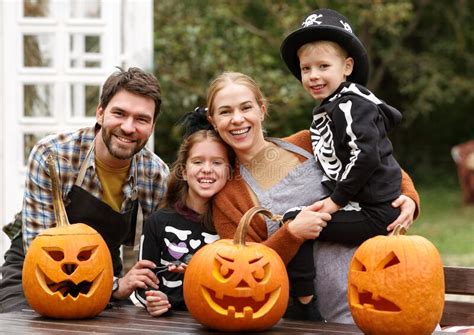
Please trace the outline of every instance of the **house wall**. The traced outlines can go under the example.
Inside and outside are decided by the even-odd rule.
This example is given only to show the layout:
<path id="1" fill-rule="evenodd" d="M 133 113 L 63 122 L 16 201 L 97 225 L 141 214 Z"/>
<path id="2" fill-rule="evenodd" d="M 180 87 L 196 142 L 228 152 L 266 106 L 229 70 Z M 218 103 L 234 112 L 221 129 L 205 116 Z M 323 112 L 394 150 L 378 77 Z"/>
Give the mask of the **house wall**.
<path id="1" fill-rule="evenodd" d="M 149 70 L 153 69 L 153 0 L 94 0 L 82 1 L 56 0 L 44 1 L 50 4 L 48 16 L 26 17 L 22 0 L 0 1 L 0 86 L 0 227 L 11 221 L 15 213 L 21 210 L 26 170 L 25 166 L 26 158 L 34 143 L 46 134 L 93 125 L 96 119 L 91 111 L 90 99 L 86 99 L 89 91 L 95 92 L 97 99 L 91 99 L 97 103 L 100 88 L 105 79 L 116 70 L 115 66 L 129 67 L 136 66 Z M 52 58 L 51 64 L 46 66 L 33 66 L 24 60 L 30 56 L 27 41 L 34 40 L 40 47 L 45 36 L 49 39 L 43 51 Z M 4 233 L 0 231 L 0 265 L 4 262 L 3 255 L 10 245 L 10 241 Z M 45 102 L 46 108 L 42 108 L 29 104 L 27 97 L 33 87 L 40 102 Z M 85 7 L 98 3 L 100 10 L 95 12 Z M 87 16 L 91 13 L 101 12 L 99 16 Z"/>

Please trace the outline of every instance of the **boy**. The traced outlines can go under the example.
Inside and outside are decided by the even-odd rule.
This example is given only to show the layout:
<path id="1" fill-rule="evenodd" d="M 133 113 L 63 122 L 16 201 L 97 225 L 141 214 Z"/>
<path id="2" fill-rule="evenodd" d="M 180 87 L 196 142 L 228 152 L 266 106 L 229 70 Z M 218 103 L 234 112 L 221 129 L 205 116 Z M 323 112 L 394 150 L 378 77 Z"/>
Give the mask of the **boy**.
<path id="1" fill-rule="evenodd" d="M 346 243 L 358 245 L 367 239 L 380 234 L 387 234 L 387 226 L 398 217 L 400 210 L 392 207 L 391 202 L 400 195 L 401 169 L 392 154 L 392 144 L 385 133 L 401 121 L 401 114 L 394 108 L 385 104 L 364 87 L 368 77 L 368 57 L 364 46 L 353 32 L 347 18 L 335 11 L 328 9 L 320 9 L 309 14 L 304 20 L 301 27 L 289 35 L 283 42 L 281 48 L 281 55 L 286 64 L 295 77 L 302 82 L 303 88 L 316 100 L 321 101 L 320 105 L 313 110 L 313 120 L 310 128 L 312 145 L 315 158 L 324 172 L 323 183 L 330 191 L 330 196 L 322 200 L 322 211 L 332 214 L 332 219 L 321 233 L 319 239 L 325 241 L 341 240 L 341 236 L 347 236 Z M 312 244 L 304 244 L 290 265 L 288 271 L 298 274 L 292 284 L 309 280 L 313 262 L 307 260 L 312 258 Z M 299 291 L 297 295 L 300 304 L 308 303 L 314 293 L 314 288 L 303 293 Z M 290 219 L 295 217 L 300 208 L 288 210 L 283 219 Z"/>

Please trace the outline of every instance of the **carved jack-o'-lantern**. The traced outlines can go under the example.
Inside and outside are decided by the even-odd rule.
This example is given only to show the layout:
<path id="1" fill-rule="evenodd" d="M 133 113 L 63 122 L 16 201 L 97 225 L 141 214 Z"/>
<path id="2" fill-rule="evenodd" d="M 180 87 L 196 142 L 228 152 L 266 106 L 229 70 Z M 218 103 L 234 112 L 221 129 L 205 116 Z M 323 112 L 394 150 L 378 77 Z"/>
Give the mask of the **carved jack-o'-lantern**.
<path id="1" fill-rule="evenodd" d="M 184 282 L 184 296 L 187 307 L 191 314 L 201 323 L 211 328 L 227 331 L 262 330 L 269 328 L 279 321 L 286 309 L 289 295 L 289 284 L 285 265 L 277 253 L 272 249 L 262 244 L 250 242 L 245 243 L 246 230 L 252 218 L 256 213 L 261 213 L 271 218 L 272 214 L 262 208 L 254 207 L 247 212 L 242 218 L 233 240 L 225 239 L 219 240 L 200 249 L 192 258 L 185 273 Z"/>
<path id="2" fill-rule="evenodd" d="M 55 318 L 73 319 L 91 317 L 100 313 L 106 306 L 110 298 L 112 288 L 113 274 L 111 255 L 104 240 L 97 231 L 87 225 L 81 223 L 70 225 L 68 221 L 58 186 L 57 176 L 51 156 L 48 161 L 53 187 L 53 200 L 57 227 L 51 228 L 43 231 L 32 242 L 25 257 L 22 276 L 23 289 L 26 299 L 33 309 L 42 315 Z"/>
<path id="3" fill-rule="evenodd" d="M 403 236 L 404 227 L 398 226 L 392 236 L 377 236 L 366 241 L 356 250 L 350 265 L 348 283 L 348 302 L 354 320 L 359 328 L 366 334 L 431 334 L 440 320 L 444 305 L 444 275 L 440 255 L 432 243 L 420 236 Z"/>

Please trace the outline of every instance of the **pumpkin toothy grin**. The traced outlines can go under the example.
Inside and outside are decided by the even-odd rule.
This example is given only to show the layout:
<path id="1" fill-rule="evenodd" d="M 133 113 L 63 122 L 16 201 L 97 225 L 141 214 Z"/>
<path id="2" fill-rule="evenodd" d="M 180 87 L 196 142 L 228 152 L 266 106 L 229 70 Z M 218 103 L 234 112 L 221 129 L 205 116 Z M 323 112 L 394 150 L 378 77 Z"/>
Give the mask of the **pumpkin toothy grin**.
<path id="1" fill-rule="evenodd" d="M 280 294 L 280 287 L 273 291 L 264 295 L 263 299 L 258 301 L 253 297 L 249 296 L 245 297 L 234 297 L 225 295 L 221 298 L 217 297 L 216 292 L 208 288 L 201 287 L 202 294 L 205 300 L 214 310 L 220 314 L 229 316 L 233 318 L 258 318 L 266 314 L 274 305 Z"/>
<path id="2" fill-rule="evenodd" d="M 48 291 L 52 294 L 58 294 L 64 298 L 69 297 L 75 299 L 80 295 L 88 295 L 94 292 L 97 285 L 93 285 L 103 276 L 102 271 L 94 280 L 90 281 L 84 280 L 77 284 L 70 280 L 69 279 L 58 282 L 56 282 L 49 278 L 41 269 L 37 268 L 37 275 L 39 279 L 40 284 Z"/>
<path id="3" fill-rule="evenodd" d="M 353 284 L 350 289 L 350 294 L 352 298 L 351 303 L 353 307 L 364 308 L 377 311 L 390 312 L 399 312 L 402 310 L 396 304 L 380 296 L 366 290 L 360 290 L 356 287 Z"/>

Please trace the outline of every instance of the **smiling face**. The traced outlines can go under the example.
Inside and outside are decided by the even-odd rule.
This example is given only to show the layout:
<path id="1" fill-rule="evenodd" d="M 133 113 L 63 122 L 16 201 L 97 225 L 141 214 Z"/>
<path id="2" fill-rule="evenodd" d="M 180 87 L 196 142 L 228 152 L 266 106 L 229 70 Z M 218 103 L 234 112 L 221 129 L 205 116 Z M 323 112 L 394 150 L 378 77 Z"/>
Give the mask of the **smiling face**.
<path id="1" fill-rule="evenodd" d="M 347 77 L 352 73 L 353 67 L 353 59 L 347 56 L 346 52 L 337 44 L 329 41 L 321 41 L 305 45 L 298 50 L 298 54 L 300 63 L 301 77 L 302 84 L 305 90 L 316 100 L 322 100 L 334 93 L 341 83 L 345 82 Z"/>
<path id="2" fill-rule="evenodd" d="M 201 214 L 207 207 L 207 203 L 211 197 L 221 190 L 225 185 L 229 177 L 229 163 L 227 151 L 223 144 L 209 137 L 202 141 L 194 144 L 189 152 L 189 154 L 183 174 L 183 178 L 187 181 L 188 187 L 188 192 L 186 201 L 188 206 Z"/>
<path id="3" fill-rule="evenodd" d="M 214 81 L 210 88 L 208 96 L 209 120 L 216 129 L 220 136 L 235 152 L 237 157 L 241 162 L 253 157 L 257 153 L 265 147 L 265 142 L 262 129 L 262 123 L 266 112 L 266 108 L 262 94 L 251 78 L 239 73 L 225 73 Z"/>
<path id="4" fill-rule="evenodd" d="M 153 119 L 155 111 L 155 103 L 153 99 L 131 93 L 125 90 L 120 90 L 109 102 L 105 109 L 101 107 L 97 107 L 96 117 L 97 121 L 101 128 L 96 139 L 96 154 L 102 162 L 114 167 L 120 167 L 129 164 L 131 158 L 145 146 L 153 130 Z"/>

